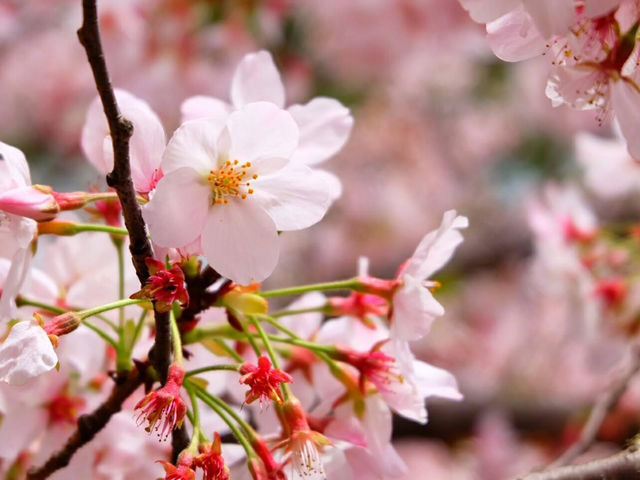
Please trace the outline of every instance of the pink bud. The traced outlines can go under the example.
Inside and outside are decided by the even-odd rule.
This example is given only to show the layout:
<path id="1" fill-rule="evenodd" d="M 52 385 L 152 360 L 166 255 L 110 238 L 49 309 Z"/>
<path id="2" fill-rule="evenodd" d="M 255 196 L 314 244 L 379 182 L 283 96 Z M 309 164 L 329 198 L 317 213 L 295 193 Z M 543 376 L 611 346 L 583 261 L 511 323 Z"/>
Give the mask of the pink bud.
<path id="1" fill-rule="evenodd" d="M 60 211 L 60 209 L 51 192 L 50 187 L 36 185 L 12 189 L 0 194 L 0 210 L 8 213 L 25 217 L 31 218 L 37 221 L 48 221 L 54 219 Z"/>

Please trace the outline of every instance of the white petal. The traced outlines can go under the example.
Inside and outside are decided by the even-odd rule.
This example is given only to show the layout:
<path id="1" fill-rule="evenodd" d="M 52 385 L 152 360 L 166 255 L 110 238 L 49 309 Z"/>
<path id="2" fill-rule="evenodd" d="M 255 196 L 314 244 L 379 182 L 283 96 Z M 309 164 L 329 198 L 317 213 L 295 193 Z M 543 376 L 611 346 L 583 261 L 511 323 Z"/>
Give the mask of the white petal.
<path id="1" fill-rule="evenodd" d="M 230 140 L 229 156 L 233 160 L 237 159 L 241 162 L 252 162 L 259 173 L 266 173 L 260 164 L 266 160 L 277 159 L 289 159 L 298 145 L 299 135 L 298 128 L 291 114 L 267 102 L 257 102 L 246 105 L 243 109 L 230 114 L 227 124 Z M 279 166 L 283 166 L 285 162 L 281 162 Z"/>
<path id="2" fill-rule="evenodd" d="M 391 337 L 403 340 L 415 340 L 422 337 L 428 333 L 435 318 L 444 314 L 444 309 L 435 299 L 429 290 L 423 286 L 420 281 L 408 275 L 404 275 L 403 280 L 404 284 L 395 294 L 393 298 L 393 308 L 391 330 Z"/>
<path id="3" fill-rule="evenodd" d="M 5 321 L 9 319 L 13 316 L 15 309 L 14 301 L 27 275 L 32 256 L 29 248 L 21 248 L 16 251 L 11 260 L 11 265 L 5 279 L 0 297 L 0 321 Z"/>
<path id="4" fill-rule="evenodd" d="M 546 46 L 546 42 L 539 32 L 529 14 L 521 8 L 509 13 L 486 25 L 488 43 L 496 56 L 504 61 L 513 62 L 525 60 L 542 54 L 545 50 Z"/>
<path id="5" fill-rule="evenodd" d="M 58 360 L 52 345 L 47 335 L 38 324 L 27 321 L 23 321 L 14 325 L 5 341 L 0 346 L 0 380 L 13 385 L 21 385 L 38 376 L 54 368 Z"/>
<path id="6" fill-rule="evenodd" d="M 487 23 L 494 20 L 503 15 L 516 8 L 520 2 L 520 0 L 459 0 L 464 9 L 466 9 L 473 20 L 480 23 Z"/>
<path id="7" fill-rule="evenodd" d="M 0 192 L 13 188 L 26 186 L 31 184 L 29 169 L 26 159 L 22 151 L 6 143 L 0 142 Z"/>
<path id="8" fill-rule="evenodd" d="M 199 173 L 191 168 L 180 168 L 165 175 L 160 181 L 151 200 L 143 209 L 143 216 L 147 224 L 154 242 L 161 246 L 168 247 L 182 247 L 195 240 L 201 233 L 209 207 L 210 189 Z"/>
<path id="9" fill-rule="evenodd" d="M 627 143 L 628 150 L 631 156 L 636 160 L 640 159 L 640 135 L 637 134 L 640 127 L 640 93 L 637 86 L 623 79 L 612 83 L 611 89 L 612 103 L 613 108 L 619 123 L 620 128 Z"/>
<path id="10" fill-rule="evenodd" d="M 233 77 L 231 89 L 231 98 L 233 103 L 236 108 L 241 108 L 247 104 L 252 102 L 265 101 L 273 103 L 282 108 L 285 102 L 285 94 L 283 85 L 278 71 L 269 52 L 263 50 L 258 52 L 245 55 L 243 59 L 236 69 Z"/>
<path id="11" fill-rule="evenodd" d="M 202 247 L 210 265 L 223 276 L 243 285 L 247 285 L 253 282 L 260 282 L 267 278 L 274 270 L 278 260 L 279 253 L 277 229 L 272 219 L 261 207 L 251 200 L 231 199 L 228 204 L 216 205 L 210 209 L 202 234 Z"/>
<path id="12" fill-rule="evenodd" d="M 230 105 L 223 101 L 213 97 L 198 95 L 189 98 L 183 102 L 181 106 L 182 123 L 198 119 L 207 119 L 218 125 L 221 131 L 232 109 Z"/>
<path id="13" fill-rule="evenodd" d="M 569 29 L 576 21 L 576 15 L 573 0 L 522 0 L 525 7 L 533 19 L 538 29 L 544 38 L 548 38 L 554 35 L 563 35 L 568 33 Z"/>
<path id="14" fill-rule="evenodd" d="M 123 90 L 115 90 L 116 97 L 120 110 L 125 118 L 132 122 L 134 129 L 130 142 L 130 157 L 132 176 L 136 190 L 145 193 L 151 189 L 155 170 L 159 168 L 166 141 L 164 129 L 157 115 L 145 101 Z M 100 171 L 106 174 L 113 168 L 113 152 L 108 124 L 99 98 L 95 98 L 89 108 L 82 133 L 81 144 L 87 159 Z"/>
<path id="15" fill-rule="evenodd" d="M 594 18 L 599 17 L 614 10 L 614 9 L 618 7 L 622 0 L 587 0 L 583 3 L 585 3 L 583 13 L 586 17 L 590 18 Z"/>
<path id="16" fill-rule="evenodd" d="M 327 160 L 341 149 L 347 141 L 353 125 L 353 118 L 348 109 L 335 99 L 319 97 L 304 105 L 292 105 L 288 110 L 300 128 L 300 142 L 291 160 L 309 165 L 313 165 Z"/>
<path id="17" fill-rule="evenodd" d="M 438 368 L 417 359 L 414 363 L 414 371 L 416 382 L 420 392 L 425 398 L 433 396 L 453 400 L 461 400 L 463 397 L 458 388 L 457 382 L 454 376 L 449 372 L 443 369 Z"/>
<path id="18" fill-rule="evenodd" d="M 330 186 L 325 183 L 323 175 L 305 166 L 289 164 L 288 166 L 273 174 L 260 177 L 251 184 L 255 189 L 254 200 L 260 204 L 269 214 L 274 221 L 279 231 L 286 231 L 297 230 L 309 227 L 322 219 L 331 204 L 331 195 Z"/>
<path id="19" fill-rule="evenodd" d="M 403 272 L 418 279 L 425 279 L 444 266 L 449 260 L 458 246 L 464 240 L 459 230 L 468 227 L 468 218 L 457 215 L 455 210 L 450 210 L 444 213 L 443 219 L 439 228 L 427 234 L 421 241 L 406 266 Z"/>
<path id="20" fill-rule="evenodd" d="M 174 133 L 167 146 L 162 159 L 162 169 L 165 175 L 180 168 L 189 167 L 201 173 L 208 173 L 211 169 L 216 167 L 218 154 L 217 141 L 221 131 L 218 125 L 206 119 L 201 119 L 184 123 Z"/>

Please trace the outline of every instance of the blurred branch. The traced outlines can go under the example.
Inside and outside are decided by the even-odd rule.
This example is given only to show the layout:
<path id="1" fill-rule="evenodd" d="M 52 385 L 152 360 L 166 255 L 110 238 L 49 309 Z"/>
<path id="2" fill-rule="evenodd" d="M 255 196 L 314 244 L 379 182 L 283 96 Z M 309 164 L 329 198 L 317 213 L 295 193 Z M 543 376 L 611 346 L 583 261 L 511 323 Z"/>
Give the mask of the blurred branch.
<path id="1" fill-rule="evenodd" d="M 610 457 L 589 462 L 580 465 L 564 466 L 542 472 L 538 472 L 519 477 L 517 480 L 628 480 L 640 478 L 640 450 L 638 445 L 633 445 L 627 449 Z"/>
<path id="2" fill-rule="evenodd" d="M 83 415 L 78 418 L 77 428 L 62 449 L 54 453 L 41 467 L 30 470 L 27 475 L 27 480 L 44 480 L 56 471 L 67 466 L 75 452 L 84 445 L 92 440 L 98 432 L 104 428 L 113 415 L 120 411 L 123 403 L 143 382 L 145 365 L 138 365 L 128 372 L 127 376 L 117 382 L 107 400 L 91 413 Z"/>
<path id="3" fill-rule="evenodd" d="M 610 390 L 604 393 L 594 405 L 579 438 L 568 450 L 549 466 L 550 469 L 570 464 L 574 460 L 580 455 L 585 452 L 591 447 L 595 440 L 602 424 L 608 414 L 616 405 L 621 397 L 627 389 L 630 382 L 640 369 L 640 346 L 635 345 L 632 349 L 632 364 L 624 376 L 615 383 Z"/>

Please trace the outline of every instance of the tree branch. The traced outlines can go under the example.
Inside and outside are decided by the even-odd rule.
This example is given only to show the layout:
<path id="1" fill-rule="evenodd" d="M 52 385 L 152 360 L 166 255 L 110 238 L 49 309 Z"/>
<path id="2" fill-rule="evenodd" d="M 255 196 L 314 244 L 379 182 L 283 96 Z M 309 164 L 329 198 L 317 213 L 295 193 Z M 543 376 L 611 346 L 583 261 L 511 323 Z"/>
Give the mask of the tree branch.
<path id="1" fill-rule="evenodd" d="M 592 409 L 579 438 L 568 450 L 549 466 L 550 469 L 570 464 L 580 455 L 588 450 L 594 442 L 602 424 L 608 414 L 616 405 L 621 397 L 627 389 L 629 383 L 640 370 L 640 346 L 635 345 L 632 349 L 632 363 L 625 375 L 616 382 L 609 391 L 602 394 Z"/>
<path id="2" fill-rule="evenodd" d="M 565 466 L 541 472 L 533 473 L 518 478 L 518 480 L 628 480 L 640 478 L 640 450 L 636 444 L 627 449 L 610 457 L 593 461 L 579 465 Z"/>
<path id="3" fill-rule="evenodd" d="M 153 256 L 151 245 L 147 237 L 146 229 L 131 176 L 129 149 L 129 141 L 133 133 L 133 125 L 121 115 L 109 76 L 100 37 L 97 8 L 97 0 L 82 0 L 83 22 L 77 33 L 80 42 L 85 50 L 108 123 L 113 146 L 114 158 L 114 168 L 107 176 L 107 184 L 115 189 L 122 208 L 125 225 L 129 233 L 132 260 L 140 283 L 144 285 L 149 276 L 146 259 Z M 135 368 L 124 383 L 115 386 L 108 400 L 92 413 L 79 418 L 77 430 L 62 449 L 53 455 L 42 467 L 32 470 L 28 476 L 28 480 L 39 480 L 44 479 L 57 470 L 66 466 L 75 452 L 83 445 L 91 440 L 108 422 L 112 415 L 119 411 L 123 402 L 142 382 Z M 171 357 L 171 344 L 169 320 L 168 314 L 159 313 L 154 307 L 156 336 L 150 359 L 162 382 L 165 382 Z M 185 435 L 182 430 L 177 436 L 175 442 L 176 448 L 185 444 Z"/>
<path id="4" fill-rule="evenodd" d="M 98 432 L 103 429 L 112 416 L 121 410 L 122 405 L 127 398 L 143 383 L 144 373 L 139 371 L 139 367 L 135 367 L 128 373 L 126 378 L 115 385 L 108 399 L 93 412 L 79 417 L 76 431 L 71 436 L 63 448 L 51 456 L 41 467 L 32 469 L 27 473 L 27 480 L 43 480 L 56 471 L 67 466 L 77 450 L 93 439 Z"/>

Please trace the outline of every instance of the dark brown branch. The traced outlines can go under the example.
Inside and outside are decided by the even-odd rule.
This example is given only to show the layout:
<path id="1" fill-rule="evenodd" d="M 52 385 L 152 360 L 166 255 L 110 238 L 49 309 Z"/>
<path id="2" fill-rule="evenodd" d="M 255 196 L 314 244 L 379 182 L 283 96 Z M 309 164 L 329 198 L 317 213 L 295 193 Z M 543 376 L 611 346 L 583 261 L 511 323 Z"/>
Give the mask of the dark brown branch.
<path id="1" fill-rule="evenodd" d="M 150 275 L 145 260 L 152 256 L 152 248 L 147 236 L 145 225 L 132 180 L 129 153 L 129 141 L 133 133 L 133 125 L 121 115 L 109 76 L 100 37 L 97 9 L 97 0 L 82 0 L 83 22 L 77 33 L 80 42 L 84 48 L 92 71 L 97 89 L 108 123 L 114 151 L 114 168 L 107 176 L 107 184 L 114 188 L 121 204 L 125 225 L 129 233 L 131 254 L 136 273 L 143 286 Z M 124 383 L 115 386 L 109 399 L 91 414 L 80 417 L 77 430 L 62 449 L 54 454 L 42 467 L 33 470 L 28 476 L 29 480 L 43 480 L 57 470 L 66 466 L 75 452 L 94 437 L 108 422 L 112 415 L 119 411 L 124 400 L 143 382 L 134 368 Z M 156 338 L 150 357 L 154 367 L 163 383 L 166 379 L 171 353 L 169 316 L 155 311 Z M 175 445 L 179 447 L 184 444 L 185 435 L 182 431 L 176 435 Z"/>
<path id="2" fill-rule="evenodd" d="M 634 346 L 632 349 L 632 356 L 633 360 L 630 367 L 623 377 L 618 380 L 607 392 L 605 392 L 595 404 L 583 429 L 579 438 L 568 450 L 549 466 L 550 469 L 570 464 L 580 455 L 588 450 L 594 442 L 602 424 L 608 414 L 616 405 L 621 397 L 627 389 L 629 383 L 640 370 L 640 347 Z"/>
<path id="3" fill-rule="evenodd" d="M 109 76 L 101 42 L 98 21 L 96 0 L 83 0 L 83 23 L 78 32 L 78 37 L 85 50 L 92 71 L 99 96 L 107 119 L 112 140 L 114 155 L 114 167 L 107 177 L 107 183 L 115 189 L 121 204 L 126 227 L 129 232 L 130 242 L 130 248 L 136 272 L 141 283 L 145 282 L 149 275 L 145 260 L 152 255 L 152 249 L 146 233 L 145 225 L 137 199 L 131 176 L 129 156 L 129 140 L 134 131 L 131 123 L 121 115 Z"/>
<path id="4" fill-rule="evenodd" d="M 93 439 L 98 432 L 103 429 L 113 415 L 120 411 L 123 403 L 143 382 L 144 375 L 139 372 L 138 368 L 133 368 L 122 381 L 116 384 L 107 400 L 91 413 L 79 417 L 76 431 L 70 437 L 64 447 L 48 459 L 45 464 L 38 468 L 30 470 L 27 476 L 27 480 L 43 480 L 56 471 L 67 466 L 77 450 Z"/>
<path id="5" fill-rule="evenodd" d="M 152 248 L 147 236 L 145 225 L 137 199 L 131 176 L 129 152 L 129 140 L 133 132 L 133 125 L 121 115 L 109 76 L 100 37 L 96 0 L 82 0 L 83 23 L 78 32 L 78 37 L 85 50 L 108 123 L 112 139 L 114 155 L 114 167 L 107 177 L 107 183 L 116 190 L 121 205 L 126 227 L 129 233 L 131 254 L 137 275 L 142 286 L 150 276 L 145 262 L 147 258 L 152 257 Z M 171 347 L 169 321 L 168 315 L 155 311 L 156 341 L 152 358 L 153 365 L 162 380 L 166 379 L 170 358 Z"/>
<path id="6" fill-rule="evenodd" d="M 534 473 L 518 478 L 518 480 L 630 480 L 640 478 L 640 451 L 637 444 L 625 450 L 608 458 L 596 460 L 579 465 L 565 466 L 541 472 Z"/>

